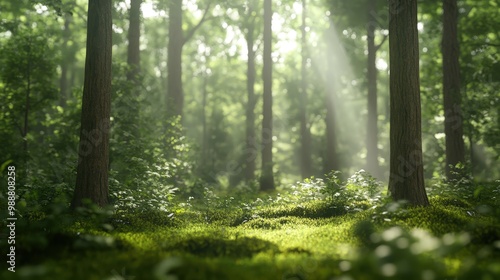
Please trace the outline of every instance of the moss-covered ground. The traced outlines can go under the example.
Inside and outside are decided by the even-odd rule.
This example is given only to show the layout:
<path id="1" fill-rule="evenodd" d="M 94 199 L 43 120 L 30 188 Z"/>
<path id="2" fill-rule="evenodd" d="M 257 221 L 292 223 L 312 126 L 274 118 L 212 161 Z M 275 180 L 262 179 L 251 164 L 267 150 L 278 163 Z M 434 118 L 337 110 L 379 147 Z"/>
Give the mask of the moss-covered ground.
<path id="1" fill-rule="evenodd" d="M 498 184 L 484 184 L 480 191 L 464 193 L 430 191 L 431 206 L 414 208 L 384 200 L 384 195 L 357 197 L 361 192 L 342 193 L 339 200 L 311 196 L 306 200 L 308 185 L 291 195 L 273 193 L 252 197 L 236 198 L 227 196 L 199 198 L 205 202 L 197 205 L 194 198 L 189 198 L 189 203 L 178 204 L 169 211 L 152 211 L 106 214 L 92 213 L 83 218 L 72 220 L 69 226 L 57 232 L 35 226 L 37 217 L 26 217 L 31 223 L 18 229 L 16 272 L 2 271 L 0 279 L 116 279 L 238 279 L 424 279 L 500 279 L 500 209 Z M 52 217 L 54 223 L 63 223 L 62 215 Z M 43 239 L 33 241 L 37 235 L 44 235 Z M 47 218 L 38 220 L 48 223 Z M 34 232 L 21 232 L 30 229 Z"/>

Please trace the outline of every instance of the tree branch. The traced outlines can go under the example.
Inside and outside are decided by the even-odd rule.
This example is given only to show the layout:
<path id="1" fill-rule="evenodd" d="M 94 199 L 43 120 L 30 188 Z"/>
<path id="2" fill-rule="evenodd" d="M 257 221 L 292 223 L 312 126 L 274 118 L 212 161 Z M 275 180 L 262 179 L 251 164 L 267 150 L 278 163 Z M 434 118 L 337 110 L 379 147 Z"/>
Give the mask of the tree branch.
<path id="1" fill-rule="evenodd" d="M 375 52 L 377 52 L 383 44 L 384 44 L 388 37 L 388 35 L 384 35 L 384 36 L 381 42 L 379 43 L 381 44 L 376 45 L 375 48 Z"/>
<path id="2" fill-rule="evenodd" d="M 189 30 L 187 34 L 184 38 L 182 44 L 183 45 L 191 39 L 195 33 L 201 26 L 204 22 L 213 18 L 207 18 L 208 13 L 211 7 L 211 3 L 209 3 L 206 8 L 201 19 L 200 20 L 194 27 Z"/>

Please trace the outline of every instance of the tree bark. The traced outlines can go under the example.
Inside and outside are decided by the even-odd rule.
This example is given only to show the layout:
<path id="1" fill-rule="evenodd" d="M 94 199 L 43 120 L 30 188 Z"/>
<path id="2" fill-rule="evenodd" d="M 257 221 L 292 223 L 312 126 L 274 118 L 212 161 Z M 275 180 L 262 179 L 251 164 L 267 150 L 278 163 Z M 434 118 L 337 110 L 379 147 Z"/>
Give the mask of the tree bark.
<path id="1" fill-rule="evenodd" d="M 417 22 L 417 0 L 389 0 L 390 21 L 389 26 L 390 60 L 390 108 L 391 112 L 390 123 L 390 167 L 389 190 L 394 200 L 405 200 L 414 205 L 425 205 L 429 204 L 424 184 L 422 154 L 421 129 L 421 108 L 419 86 L 419 56 Z"/>
<path id="2" fill-rule="evenodd" d="M 366 170 L 376 177 L 380 176 L 379 175 L 378 150 L 378 127 L 377 88 L 376 50 L 375 42 L 376 6 L 377 5 L 376 0 L 370 0 L 368 3 L 368 13 L 367 36 L 367 48 L 368 52 L 367 61 L 367 71 L 368 93 L 367 105 L 368 105 L 366 148 L 367 149 L 366 162 Z"/>
<path id="3" fill-rule="evenodd" d="M 109 136 L 111 93 L 111 67 L 112 45 L 112 22 L 111 15 L 112 7 L 111 0 L 90 0 L 88 8 L 87 37 L 85 72 L 82 106 L 81 125 L 79 149 L 79 160 L 77 168 L 77 176 L 75 190 L 72 202 L 72 208 L 83 206 L 86 199 L 102 207 L 108 203 L 108 176 L 109 154 Z"/>
<path id="4" fill-rule="evenodd" d="M 308 88 L 307 79 L 307 49 L 306 26 L 306 0 L 302 0 L 302 15 L 301 38 L 302 39 L 301 46 L 301 54 L 302 58 L 301 65 L 301 78 L 300 111 L 300 121 L 301 143 L 301 172 L 302 178 L 307 178 L 312 176 L 311 144 L 311 134 L 310 129 L 308 124 L 307 111 L 308 97 L 307 86 Z"/>
<path id="5" fill-rule="evenodd" d="M 275 189 L 274 181 L 273 168 L 272 147 L 273 149 L 272 104 L 272 23 L 272 0 L 264 0 L 264 25 L 263 40 L 264 44 L 263 57 L 263 71 L 262 75 L 263 79 L 263 110 L 262 133 L 262 169 L 260 181 L 260 189 L 262 191 Z"/>
<path id="6" fill-rule="evenodd" d="M 442 65 L 443 77 L 443 93 L 444 101 L 445 123 L 446 162 L 446 175 L 449 180 L 455 177 L 452 173 L 454 167 L 459 163 L 465 163 L 465 147 L 463 137 L 463 129 L 461 104 L 460 81 L 459 46 L 457 29 L 458 21 L 458 15 L 457 0 L 443 0 L 443 22 L 442 51 L 443 61 Z"/>
<path id="7" fill-rule="evenodd" d="M 168 82 L 167 89 L 167 100 L 168 116 L 182 116 L 183 110 L 184 98 L 182 80 L 182 52 L 184 40 L 182 25 L 182 0 L 171 0 L 169 7 L 169 33 L 167 71 L 168 71 L 167 78 Z"/>
<path id="8" fill-rule="evenodd" d="M 142 0 L 131 0 L 129 15 L 128 45 L 127 58 L 127 63 L 130 69 L 127 75 L 128 80 L 137 82 L 137 76 L 140 71 L 140 22 L 141 12 L 140 8 L 141 6 Z"/>
<path id="9" fill-rule="evenodd" d="M 246 38 L 248 52 L 247 59 L 247 95 L 246 118 L 246 139 L 245 162 L 245 178 L 247 182 L 253 181 L 255 177 L 257 150 L 255 130 L 255 108 L 257 100 L 255 93 L 255 87 L 256 73 L 255 62 L 254 37 L 255 21 L 249 20 L 248 27 Z M 252 9 L 248 12 L 251 18 Z"/>

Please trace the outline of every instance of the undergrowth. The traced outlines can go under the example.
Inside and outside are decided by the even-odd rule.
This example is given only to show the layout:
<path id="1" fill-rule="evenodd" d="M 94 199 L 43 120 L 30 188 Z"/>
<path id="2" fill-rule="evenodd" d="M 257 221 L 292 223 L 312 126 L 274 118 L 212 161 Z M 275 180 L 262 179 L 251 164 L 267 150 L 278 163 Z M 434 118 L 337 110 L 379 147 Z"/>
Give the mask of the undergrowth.
<path id="1" fill-rule="evenodd" d="M 500 276 L 500 222 L 499 208 L 500 183 L 474 183 L 466 178 L 452 183 L 436 178 L 427 186 L 431 207 L 411 207 L 403 202 L 393 202 L 388 198 L 384 187 L 362 169 L 343 182 L 339 173 L 331 173 L 324 178 L 311 178 L 266 194 L 244 192 L 237 190 L 215 191 L 210 185 L 202 184 L 184 194 L 167 187 L 166 194 L 154 194 L 153 199 L 161 195 L 168 202 L 156 208 L 144 195 L 134 202 L 129 196 L 123 208 L 102 209 L 91 206 L 79 210 L 78 214 L 68 212 L 63 199 L 41 212 L 20 207 L 22 218 L 17 230 L 21 257 L 15 274 L 2 272 L 1 279 L 133 279 L 219 279 L 472 279 L 494 279 Z M 148 211 L 133 211 L 141 208 L 143 203 L 148 204 Z"/>

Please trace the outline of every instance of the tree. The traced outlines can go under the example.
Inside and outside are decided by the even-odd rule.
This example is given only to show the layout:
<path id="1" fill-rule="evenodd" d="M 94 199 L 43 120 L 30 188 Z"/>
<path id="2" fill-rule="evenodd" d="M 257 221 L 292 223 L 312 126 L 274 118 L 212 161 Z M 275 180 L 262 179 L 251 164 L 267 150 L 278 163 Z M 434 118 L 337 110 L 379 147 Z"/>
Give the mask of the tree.
<path id="1" fill-rule="evenodd" d="M 182 0 L 171 0 L 169 7 L 169 29 L 168 52 L 167 68 L 168 74 L 168 81 L 167 88 L 169 107 L 169 115 L 182 116 L 182 111 L 184 100 L 182 81 L 182 52 L 183 44 L 182 15 Z"/>
<path id="2" fill-rule="evenodd" d="M 301 54 L 302 58 L 301 65 L 301 90 L 300 95 L 301 99 L 300 106 L 300 122 L 301 144 L 301 174 L 304 179 L 312 176 L 311 144 L 311 132 L 309 127 L 307 114 L 308 94 L 307 90 L 308 86 L 307 81 L 307 63 L 308 59 L 307 55 L 306 20 L 306 0 L 302 0 L 302 15 L 301 38 Z"/>
<path id="3" fill-rule="evenodd" d="M 140 8 L 141 6 L 142 0 L 131 0 L 129 15 L 128 45 L 127 59 L 127 63 L 130 69 L 126 76 L 129 80 L 136 81 L 137 79 L 137 75 L 140 70 L 140 20 L 141 12 Z"/>
<path id="4" fill-rule="evenodd" d="M 70 25 L 72 18 L 71 14 L 68 13 L 64 15 L 64 28 L 62 32 L 62 37 L 63 41 L 62 43 L 61 50 L 63 58 L 60 65 L 61 70 L 61 74 L 59 82 L 60 88 L 60 102 L 59 102 L 62 107 L 66 107 L 66 103 L 69 94 L 68 79 L 67 75 L 69 66 L 68 60 L 68 42 L 70 38 L 71 34 Z"/>
<path id="5" fill-rule="evenodd" d="M 272 104 L 272 39 L 272 0 L 264 0 L 264 18 L 263 41 L 264 46 L 263 53 L 263 70 L 262 74 L 263 84 L 263 109 L 262 132 L 262 161 L 260 183 L 260 190 L 275 190 L 273 170 L 273 162 L 272 151 L 273 147 Z"/>
<path id="6" fill-rule="evenodd" d="M 421 130 L 421 120 L 419 66 L 419 56 L 417 22 L 417 0 L 389 0 L 390 17 L 389 28 L 390 74 L 390 167 L 389 190 L 394 200 L 405 200 L 414 205 L 425 205 L 429 204 L 424 184 L 423 171 Z"/>
<path id="7" fill-rule="evenodd" d="M 453 178 L 452 171 L 456 164 L 465 162 L 465 150 L 463 136 L 462 113 L 461 104 L 460 81 L 459 46 L 457 30 L 458 20 L 458 15 L 457 0 L 443 0 L 443 18 L 442 53 L 443 89 L 445 120 L 446 165 L 446 175 L 448 179 Z"/>
<path id="8" fill-rule="evenodd" d="M 255 84 L 256 76 L 255 57 L 256 53 L 255 46 L 255 21 L 256 17 L 252 14 L 256 12 L 254 6 L 256 2 L 249 2 L 248 10 L 244 19 L 244 24 L 247 30 L 246 31 L 245 38 L 247 46 L 247 93 L 246 116 L 246 133 L 245 166 L 245 178 L 247 182 L 253 181 L 255 177 L 256 161 L 257 153 L 255 129 L 255 112 L 254 112 L 257 101 L 257 97 L 255 93 Z"/>
<path id="9" fill-rule="evenodd" d="M 168 115 L 173 116 L 181 116 L 182 118 L 184 103 L 184 96 L 182 80 L 182 57 L 183 47 L 187 41 L 189 41 L 199 27 L 207 20 L 207 16 L 210 9 L 210 4 L 207 5 L 202 17 L 196 25 L 194 26 L 184 36 L 183 21 L 182 0 L 171 0 L 169 7 L 169 34 L 167 68 L 168 76 L 167 86 L 168 106 L 169 110 Z"/>
<path id="10" fill-rule="evenodd" d="M 378 72 L 376 66 L 376 54 L 378 50 L 382 45 L 387 37 L 378 45 L 375 44 L 375 30 L 377 25 L 379 24 L 376 17 L 377 11 L 377 0 L 369 0 L 367 4 L 368 10 L 367 37 L 367 65 L 368 101 L 367 131 L 366 148 L 367 152 L 366 161 L 366 167 L 369 172 L 376 176 L 380 175 L 378 156 L 378 127 L 377 88 L 377 77 Z"/>
<path id="11" fill-rule="evenodd" d="M 366 161 L 365 166 L 366 170 L 376 177 L 382 176 L 378 160 L 379 154 L 379 134 L 378 119 L 379 115 L 378 110 L 378 93 L 377 89 L 378 73 L 376 66 L 377 53 L 387 39 L 386 34 L 378 44 L 376 44 L 376 33 L 377 29 L 386 29 L 387 13 L 383 10 L 386 6 L 386 4 L 376 0 L 353 0 L 349 1 L 335 0 L 329 0 L 327 2 L 331 11 L 338 16 L 336 17 L 342 27 L 346 30 L 353 30 L 352 33 L 366 32 L 366 56 L 355 55 L 358 57 L 366 58 L 366 67 L 362 68 L 366 74 L 367 96 L 367 115 L 365 144 L 366 150 Z"/>
<path id="12" fill-rule="evenodd" d="M 105 206 L 108 202 L 108 176 L 109 154 L 109 136 L 111 93 L 112 22 L 111 15 L 112 7 L 111 0 L 90 0 L 88 7 L 87 38 L 84 85 L 82 103 L 81 126 L 79 148 L 79 157 L 75 190 L 71 206 L 75 208 L 83 205 L 85 198 L 100 206 Z"/>

